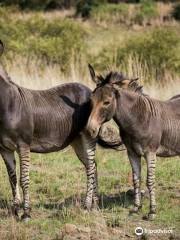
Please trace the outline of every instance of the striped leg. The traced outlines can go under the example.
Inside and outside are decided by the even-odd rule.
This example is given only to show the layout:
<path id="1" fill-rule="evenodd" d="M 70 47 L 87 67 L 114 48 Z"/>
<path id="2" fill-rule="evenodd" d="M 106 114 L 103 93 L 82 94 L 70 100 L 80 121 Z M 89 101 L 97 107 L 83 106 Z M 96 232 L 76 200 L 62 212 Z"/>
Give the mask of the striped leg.
<path id="1" fill-rule="evenodd" d="M 98 202 L 98 197 L 97 176 L 97 172 L 96 163 L 94 159 L 95 157 L 95 152 L 96 140 L 93 139 L 83 133 L 78 137 L 76 138 L 72 145 L 78 157 L 82 162 L 84 165 L 86 169 L 87 179 L 87 192 L 85 202 L 85 207 L 89 210 L 91 209 L 92 205 L 93 202 L 95 206 L 96 206 Z"/>
<path id="2" fill-rule="evenodd" d="M 147 186 L 149 191 L 150 197 L 150 211 L 148 215 L 148 219 L 151 220 L 153 220 L 155 218 L 156 212 L 156 208 L 155 191 L 155 170 L 156 158 L 156 154 L 152 152 L 148 152 L 145 156 L 147 163 Z"/>
<path id="3" fill-rule="evenodd" d="M 19 213 L 21 199 L 20 198 L 19 190 L 17 182 L 16 167 L 16 162 L 15 157 L 13 152 L 9 152 L 2 150 L 0 152 L 5 163 L 9 177 L 9 179 L 11 186 L 13 197 L 13 215 L 14 213 L 17 218 L 18 216 L 18 211 Z"/>
<path id="4" fill-rule="evenodd" d="M 130 210 L 130 213 L 137 213 L 141 207 L 141 192 L 140 188 L 141 182 L 141 157 L 139 156 L 133 151 L 129 149 L 128 150 L 128 156 L 131 164 L 133 177 L 134 191 L 135 197 L 134 201 L 134 205 L 133 209 Z"/>
<path id="5" fill-rule="evenodd" d="M 95 179 L 93 189 L 93 208 L 97 209 L 99 204 L 98 189 L 98 179 L 97 170 L 97 166 L 96 166 L 95 175 Z M 96 162 L 94 163 L 96 164 Z"/>
<path id="6" fill-rule="evenodd" d="M 25 145 L 19 147 L 19 151 L 18 151 L 20 159 L 20 183 L 23 193 L 23 205 L 24 213 L 21 218 L 23 219 L 21 220 L 27 221 L 31 218 L 30 215 L 29 195 L 29 174 L 30 156 L 30 150 L 29 146 Z"/>

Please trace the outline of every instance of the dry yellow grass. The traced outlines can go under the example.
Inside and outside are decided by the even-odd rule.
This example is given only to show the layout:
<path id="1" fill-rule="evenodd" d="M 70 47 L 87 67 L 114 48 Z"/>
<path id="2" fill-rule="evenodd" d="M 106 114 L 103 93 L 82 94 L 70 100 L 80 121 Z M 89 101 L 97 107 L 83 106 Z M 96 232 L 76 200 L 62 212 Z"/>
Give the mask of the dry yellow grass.
<path id="1" fill-rule="evenodd" d="M 95 86 L 91 80 L 87 64 L 88 64 L 85 60 L 81 65 L 79 64 L 74 65 L 74 63 L 71 64 L 71 70 L 68 76 L 63 74 L 60 70 L 59 65 L 44 65 L 38 64 L 37 60 L 33 59 L 27 62 L 27 59 L 16 57 L 16 61 L 12 63 L 6 62 L 6 68 L 12 80 L 21 86 L 28 88 L 35 89 L 45 89 L 61 84 L 71 82 L 79 82 L 89 86 L 92 90 Z M 156 83 L 152 76 L 153 75 L 146 66 L 141 64 L 136 58 L 129 58 L 128 64 L 124 65 L 122 64 L 119 69 L 113 66 L 108 66 L 106 71 L 103 73 L 105 74 L 109 71 L 113 70 L 116 71 L 123 71 L 128 76 L 135 77 L 139 77 L 139 81 L 144 87 L 144 91 L 153 97 L 161 100 L 165 100 L 177 94 L 179 94 L 180 90 L 180 81 L 179 76 L 166 72 L 165 77 L 167 84 L 165 85 L 161 85 Z M 145 80 L 150 78 L 151 76 L 151 84 L 145 83 Z"/>

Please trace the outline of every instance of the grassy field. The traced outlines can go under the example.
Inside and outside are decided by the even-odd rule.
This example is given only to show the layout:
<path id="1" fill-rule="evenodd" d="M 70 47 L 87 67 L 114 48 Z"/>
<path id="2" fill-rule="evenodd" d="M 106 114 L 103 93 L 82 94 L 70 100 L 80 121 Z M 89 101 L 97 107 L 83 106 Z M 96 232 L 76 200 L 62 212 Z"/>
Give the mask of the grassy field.
<path id="1" fill-rule="evenodd" d="M 28 223 L 17 222 L 8 214 L 10 206 L 11 192 L 4 163 L 0 161 L 0 180 L 1 184 L 0 193 L 0 239 L 5 240 L 20 239 L 24 240 L 29 239 L 39 240 L 58 239 L 98 239 L 96 240 L 105 239 L 136 239 L 134 232 L 135 228 L 139 226 L 150 230 L 157 229 L 173 229 L 173 234 L 150 234 L 143 239 L 177 239 L 180 227 L 180 208 L 179 175 L 180 163 L 178 158 L 158 159 L 156 175 L 157 183 L 157 194 L 158 212 L 156 220 L 151 223 L 141 219 L 147 213 L 149 201 L 147 192 L 144 197 L 142 213 L 135 216 L 129 216 L 129 209 L 132 205 L 133 201 L 132 190 L 131 169 L 126 154 L 97 148 L 97 158 L 99 178 L 100 210 L 96 211 L 88 212 L 83 209 L 83 201 L 86 188 L 86 180 L 84 168 L 70 148 L 66 152 L 44 155 L 32 154 L 30 177 L 31 181 L 30 189 L 32 206 L 32 220 Z M 142 179 L 143 183 L 142 188 L 145 189 L 146 173 L 146 164 L 143 160 L 143 175 Z M 174 234 L 177 237 L 173 238 Z"/>

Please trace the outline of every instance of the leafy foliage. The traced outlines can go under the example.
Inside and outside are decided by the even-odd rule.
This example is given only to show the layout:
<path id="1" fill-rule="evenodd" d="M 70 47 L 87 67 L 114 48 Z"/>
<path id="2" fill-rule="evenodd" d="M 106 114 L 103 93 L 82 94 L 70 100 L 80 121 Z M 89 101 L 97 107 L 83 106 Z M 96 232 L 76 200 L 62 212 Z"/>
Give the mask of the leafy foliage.
<path id="1" fill-rule="evenodd" d="M 153 2 L 155 1 L 149 0 L 141 0 L 140 4 L 141 5 L 137 6 L 137 8 L 134 18 L 134 22 L 142 25 L 145 21 L 147 22 L 154 18 L 158 16 L 158 13 L 156 3 Z"/>
<path id="2" fill-rule="evenodd" d="M 69 70 L 69 68 L 71 61 L 78 61 L 85 52 L 85 45 L 84 40 L 85 32 L 81 26 L 73 21 L 69 19 L 63 19 L 55 18 L 49 21 L 39 15 L 35 15 L 27 20 L 23 20 L 19 19 L 14 21 L 14 20 L 9 18 L 5 11 L 4 13 L 4 18 L 0 18 L 0 34 L 1 38 L 6 44 L 8 51 L 7 57 L 14 59 L 13 58 L 12 53 L 26 56 L 31 57 L 35 56 L 47 63 L 57 63 L 61 65 L 61 70 L 65 72 Z M 2 7 L 0 8 L 0 12 L 3 13 Z"/>
<path id="3" fill-rule="evenodd" d="M 99 22 L 115 23 L 124 22 L 128 15 L 128 10 L 129 8 L 127 4 L 106 4 L 102 5 L 97 6 L 99 7 L 93 8 L 91 15 L 93 19 Z"/>
<path id="4" fill-rule="evenodd" d="M 123 43 L 114 43 L 107 47 L 102 49 L 101 53 L 97 56 L 96 61 L 96 65 L 101 66 L 101 68 L 105 68 L 105 66 L 111 65 L 115 65 L 119 66 L 123 63 L 127 63 L 130 56 L 134 56 L 140 60 L 143 64 L 147 65 L 150 70 L 155 69 L 156 71 L 156 77 L 162 79 L 165 71 L 177 72 L 180 73 L 180 48 L 179 37 L 177 33 L 171 29 L 165 28 L 163 29 L 156 29 L 150 32 L 148 32 L 129 38 Z"/>
<path id="5" fill-rule="evenodd" d="M 0 4 L 8 6 L 9 5 L 16 5 L 23 9 L 40 10 L 56 9 L 63 8 L 69 8 L 73 6 L 77 3 L 78 0 L 0 0 Z"/>
<path id="6" fill-rule="evenodd" d="M 84 0 L 86 1 L 82 0 L 79 0 L 76 5 L 76 14 L 79 15 L 80 15 L 85 18 L 90 17 L 91 13 L 91 12 L 93 9 L 93 8 L 98 6 L 107 1 L 105 0 Z"/>

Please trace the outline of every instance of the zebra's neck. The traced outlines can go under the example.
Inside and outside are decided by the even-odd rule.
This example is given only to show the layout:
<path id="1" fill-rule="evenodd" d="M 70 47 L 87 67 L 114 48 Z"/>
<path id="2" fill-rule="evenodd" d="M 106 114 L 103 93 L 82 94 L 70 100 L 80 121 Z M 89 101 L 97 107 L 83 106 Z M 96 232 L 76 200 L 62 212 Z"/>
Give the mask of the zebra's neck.
<path id="1" fill-rule="evenodd" d="M 160 111 L 158 107 L 159 102 L 152 99 L 148 97 L 143 95 L 139 95 L 138 93 L 122 90 L 120 93 L 119 97 L 117 100 L 117 109 L 114 117 L 116 122 L 120 124 L 123 128 L 131 128 L 131 126 L 133 126 L 142 122 L 148 122 L 151 117 L 157 117 L 160 115 Z"/>

